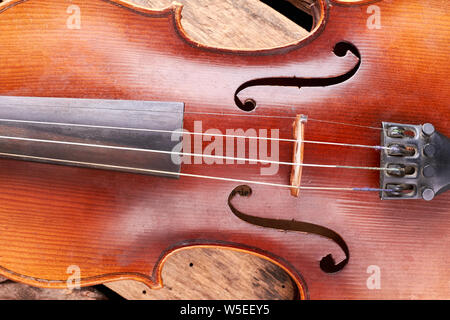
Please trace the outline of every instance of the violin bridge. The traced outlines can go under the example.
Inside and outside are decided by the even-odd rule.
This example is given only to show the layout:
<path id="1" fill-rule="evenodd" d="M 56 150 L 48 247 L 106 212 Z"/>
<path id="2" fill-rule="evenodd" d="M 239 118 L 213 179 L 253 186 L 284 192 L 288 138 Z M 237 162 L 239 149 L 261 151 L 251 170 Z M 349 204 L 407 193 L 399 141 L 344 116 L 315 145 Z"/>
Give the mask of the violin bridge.
<path id="1" fill-rule="evenodd" d="M 301 184 L 302 168 L 304 149 L 304 131 L 305 125 L 307 121 L 307 116 L 303 115 L 298 115 L 293 123 L 293 135 L 296 142 L 294 143 L 293 156 L 292 162 L 296 164 L 292 166 L 291 175 L 290 174 L 291 195 L 297 197 L 299 196 L 300 190 L 299 188 Z"/>

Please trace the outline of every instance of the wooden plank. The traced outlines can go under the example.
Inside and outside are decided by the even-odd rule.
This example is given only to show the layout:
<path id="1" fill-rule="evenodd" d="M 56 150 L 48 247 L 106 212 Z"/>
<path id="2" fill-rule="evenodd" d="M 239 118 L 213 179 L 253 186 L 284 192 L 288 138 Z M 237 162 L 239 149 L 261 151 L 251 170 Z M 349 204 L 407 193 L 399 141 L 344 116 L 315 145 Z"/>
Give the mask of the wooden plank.
<path id="1" fill-rule="evenodd" d="M 217 47 L 237 48 L 258 49 L 284 45 L 301 39 L 308 35 L 308 32 L 284 16 L 258 0 L 178 0 L 184 5 L 182 13 L 182 25 L 190 37 L 199 42 Z M 131 2 L 154 9 L 163 8 L 171 4 L 172 0 L 132 0 Z"/>
<path id="2" fill-rule="evenodd" d="M 57 289 L 48 289 L 32 287 L 21 283 L 15 283 L 11 281 L 6 281 L 0 284 L 0 300 L 105 300 L 106 296 L 94 288 L 90 287 L 79 289 L 81 290 Z"/>
<path id="3" fill-rule="evenodd" d="M 296 292 L 291 280 L 285 272 L 273 264 L 251 255 L 229 250 L 203 248 L 199 249 L 182 250 L 170 257 L 163 268 L 162 276 L 164 287 L 153 291 L 143 284 L 135 281 L 119 281 L 104 284 L 127 299 L 151 300 L 158 299 L 293 299 Z"/>

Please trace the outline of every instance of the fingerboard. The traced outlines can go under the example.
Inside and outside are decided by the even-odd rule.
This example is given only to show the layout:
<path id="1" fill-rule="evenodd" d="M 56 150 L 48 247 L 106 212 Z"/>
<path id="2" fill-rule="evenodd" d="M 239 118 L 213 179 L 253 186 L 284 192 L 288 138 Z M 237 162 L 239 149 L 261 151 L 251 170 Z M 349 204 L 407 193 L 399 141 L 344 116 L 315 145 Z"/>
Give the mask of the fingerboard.
<path id="1" fill-rule="evenodd" d="M 1 96 L 0 101 L 0 157 L 65 165 L 176 177 L 178 175 L 159 173 L 157 171 L 180 173 L 180 165 L 173 161 L 171 154 L 152 152 L 147 150 L 173 151 L 179 145 L 183 137 L 179 134 L 170 134 L 174 131 L 180 132 L 183 127 L 184 104 L 180 102 L 161 102 L 124 100 L 24 97 Z"/>

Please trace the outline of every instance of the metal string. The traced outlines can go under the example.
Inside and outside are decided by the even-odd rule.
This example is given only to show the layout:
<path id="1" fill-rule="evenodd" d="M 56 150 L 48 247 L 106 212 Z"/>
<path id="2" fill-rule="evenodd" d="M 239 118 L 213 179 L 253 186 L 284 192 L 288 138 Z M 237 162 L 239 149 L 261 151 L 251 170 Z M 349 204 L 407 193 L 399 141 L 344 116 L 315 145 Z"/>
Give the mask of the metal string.
<path id="1" fill-rule="evenodd" d="M 298 142 L 294 139 L 276 138 L 266 137 L 246 136 L 238 135 L 216 134 L 203 133 L 182 131 L 174 131 L 158 129 L 135 128 L 123 127 L 106 126 L 94 125 L 76 124 L 64 123 L 52 122 L 36 121 L 22 120 L 4 119 L 0 119 L 0 122 L 8 122 L 23 123 L 38 124 L 51 125 L 64 126 L 83 127 L 92 128 L 109 129 L 120 130 L 139 131 L 159 133 L 181 134 L 194 135 L 234 138 L 252 139 L 261 140 L 275 141 L 286 142 Z M 303 143 L 341 146 L 350 147 L 367 148 L 379 150 L 387 150 L 392 149 L 388 147 L 368 145 L 356 144 L 342 143 L 306 140 L 302 140 Z"/>
<path id="2" fill-rule="evenodd" d="M 79 165 L 121 170 L 128 170 L 146 173 L 159 174 L 177 176 L 175 177 L 181 176 L 205 179 L 240 183 L 261 185 L 284 188 L 294 188 L 304 190 L 335 191 L 352 191 L 385 192 L 391 192 L 391 189 L 366 188 L 338 187 L 325 187 L 303 186 L 295 186 L 273 183 L 257 181 L 229 178 L 212 176 L 183 173 L 159 170 L 139 168 L 102 164 L 68 160 L 32 156 L 6 153 L 0 153 L 0 156 L 11 157 L 17 157 L 25 159 L 56 162 L 66 164 Z"/>
<path id="3" fill-rule="evenodd" d="M 248 117 L 265 118 L 286 119 L 296 119 L 296 116 L 271 116 L 265 115 L 247 114 L 225 113 L 203 112 L 188 112 L 186 111 L 183 113 L 188 114 L 210 115 L 223 116 L 227 116 Z M 333 124 L 349 126 L 356 127 L 371 129 L 376 130 L 383 130 L 383 128 L 370 126 L 360 125 L 334 121 L 328 120 L 323 120 L 311 118 L 308 117 L 308 121 L 313 121 L 326 123 Z M 161 111 L 154 111 L 157 112 L 163 112 Z M 176 112 L 174 111 L 169 111 L 172 112 Z"/>
<path id="4" fill-rule="evenodd" d="M 283 116 L 263 115 L 251 114 L 231 113 L 209 112 L 189 111 L 185 111 L 151 110 L 128 109 L 108 108 L 99 108 L 103 110 L 120 111 L 144 112 L 146 113 L 173 113 L 192 114 L 203 115 L 226 116 L 246 117 L 261 118 L 284 119 L 295 119 L 297 116 Z M 364 128 L 368 129 L 377 130 L 381 131 L 384 128 L 363 125 L 344 123 L 346 122 L 340 122 L 329 120 L 325 120 L 310 118 L 307 120 L 313 121 L 347 126 Z M 84 107 L 71 106 L 71 109 L 87 109 Z M 46 105 L 43 107 L 58 108 L 58 106 L 52 105 Z M 19 104 L 14 104 L 10 103 L 11 106 L 16 106 L 23 107 Z"/>
<path id="5" fill-rule="evenodd" d="M 105 145 L 82 143 L 77 142 L 59 141 L 40 139 L 5 136 L 0 135 L 0 139 L 26 141 L 44 143 L 71 145 L 87 147 L 102 148 L 130 151 L 145 152 L 165 154 L 184 156 L 202 157 L 220 159 L 242 161 L 257 162 L 265 164 L 274 164 L 294 166 L 311 167 L 331 168 L 352 169 L 368 170 L 389 171 L 399 171 L 398 168 L 354 166 L 338 165 L 329 165 L 315 164 L 297 163 L 278 161 L 259 159 L 236 157 L 214 155 L 210 155 L 191 153 L 184 152 L 149 149 L 136 148 Z"/>
<path id="6" fill-rule="evenodd" d="M 288 188 L 295 188 L 307 190 L 361 191 L 391 192 L 390 189 L 371 188 L 333 187 L 321 187 L 295 186 L 264 182 L 230 178 L 209 176 L 149 169 L 118 166 L 94 163 L 32 156 L 6 153 L 0 153 L 0 156 L 15 157 L 26 159 L 57 162 L 69 164 L 73 164 L 123 170 L 129 170 L 146 173 L 180 176 L 245 183 Z M 287 165 L 333 168 L 355 169 L 396 171 L 399 169 L 389 168 L 365 167 L 333 165 L 303 164 L 256 159 L 210 155 L 158 150 L 133 148 L 92 144 L 25 138 L 5 136 L 0 136 L 0 138 L 9 139 L 50 143 L 55 143 L 84 146 L 136 151 L 154 152 L 181 155 L 236 160 Z M 52 125 L 83 127 L 100 128 L 121 130 L 142 131 L 161 133 L 173 133 L 208 136 L 219 136 L 223 137 L 279 141 L 284 142 L 298 142 L 297 140 L 289 139 L 234 135 L 201 133 L 152 129 L 145 129 L 121 127 L 76 124 L 36 121 L 17 120 L 9 119 L 0 119 L 0 122 L 7 122 L 28 123 Z M 391 148 L 380 146 L 374 146 L 355 144 L 303 140 L 304 143 L 331 145 L 350 147 L 371 148 L 379 150 L 386 150 Z M 228 116 L 251 117 L 279 118 L 294 119 L 296 117 L 282 116 L 265 116 L 225 113 L 185 112 L 185 113 Z M 315 121 L 350 126 L 361 127 L 371 129 L 384 130 L 381 128 L 330 121 L 313 119 L 309 118 L 309 121 Z M 166 111 L 151 111 L 154 112 L 168 112 Z"/>

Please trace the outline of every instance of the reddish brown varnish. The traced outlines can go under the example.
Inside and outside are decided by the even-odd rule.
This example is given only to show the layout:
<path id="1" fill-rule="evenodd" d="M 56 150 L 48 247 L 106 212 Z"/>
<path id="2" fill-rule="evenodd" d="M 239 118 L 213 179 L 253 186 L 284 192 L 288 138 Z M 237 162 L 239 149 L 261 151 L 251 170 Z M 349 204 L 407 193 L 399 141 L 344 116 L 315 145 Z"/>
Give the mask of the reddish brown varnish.
<path id="1" fill-rule="evenodd" d="M 382 30 L 367 30 L 367 4 L 351 5 L 321 1 L 323 18 L 310 38 L 284 47 L 257 51 L 222 50 L 201 45 L 190 40 L 180 26 L 181 7 L 176 5 L 161 11 L 151 11 L 116 0 L 76 0 L 82 12 L 82 29 L 66 29 L 67 8 L 74 1 L 54 0 L 17 0 L 0 4 L 0 95 L 88 98 L 104 98 L 185 102 L 187 112 L 245 113 L 234 104 L 234 92 L 244 81 L 268 77 L 288 77 L 327 78 L 345 73 L 356 65 L 358 58 L 351 54 L 339 58 L 332 51 L 336 43 L 346 41 L 357 47 L 361 55 L 361 67 L 351 79 L 333 86 L 313 88 L 255 87 L 244 90 L 240 97 L 256 99 L 258 106 L 253 115 L 294 117 L 298 114 L 308 115 L 304 139 L 378 145 L 381 131 L 310 120 L 314 119 L 378 127 L 385 121 L 418 124 L 430 122 L 443 134 L 450 136 L 449 97 L 449 1 L 381 1 Z M 43 287 L 65 287 L 68 266 L 77 265 L 81 268 L 82 286 L 120 279 L 138 279 L 156 288 L 161 285 L 161 269 L 168 253 L 193 244 L 214 245 L 221 241 L 243 244 L 230 247 L 253 252 L 279 264 L 296 280 L 302 298 L 324 299 L 329 298 L 450 298 L 450 292 L 450 201 L 447 193 L 428 203 L 421 201 L 382 201 L 373 193 L 302 191 L 299 198 L 291 197 L 289 190 L 252 185 L 253 195 L 247 199 L 235 199 L 236 206 L 245 213 L 267 217 L 312 222 L 333 229 L 346 239 L 351 255 L 349 264 L 337 274 L 324 274 L 317 263 L 325 254 L 332 253 L 338 261 L 342 258 L 340 251 L 331 241 L 317 236 L 257 227 L 236 219 L 227 206 L 228 195 L 236 187 L 236 183 L 185 178 L 173 179 L 8 160 L 0 160 L 0 273 L 12 279 Z M 279 129 L 281 137 L 292 138 L 292 119 L 259 117 L 221 117 L 186 113 L 184 126 L 192 132 L 194 120 L 203 120 L 203 128 Z M 375 151 L 305 144 L 303 162 L 379 166 L 379 154 Z M 378 172 L 304 168 L 301 183 L 318 186 L 378 186 Z M 290 168 L 282 166 L 276 175 L 262 177 L 256 165 L 182 165 L 183 172 L 289 184 Z M 369 290 L 366 283 L 370 265 L 380 266 L 381 290 Z M 288 161 L 292 155 L 292 145 L 281 143 L 280 160 Z M 302 274 L 308 288 L 308 293 L 298 272 Z"/>

